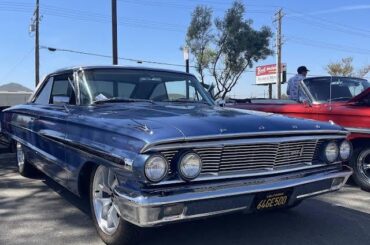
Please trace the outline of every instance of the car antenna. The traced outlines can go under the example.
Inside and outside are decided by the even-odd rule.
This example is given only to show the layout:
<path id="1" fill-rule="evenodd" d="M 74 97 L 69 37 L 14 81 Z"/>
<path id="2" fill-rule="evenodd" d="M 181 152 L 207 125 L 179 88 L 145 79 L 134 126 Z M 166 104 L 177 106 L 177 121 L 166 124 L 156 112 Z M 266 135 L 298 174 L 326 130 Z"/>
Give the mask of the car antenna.
<path id="1" fill-rule="evenodd" d="M 329 96 L 330 100 L 329 98 L 329 109 L 331 112 L 332 108 L 332 86 L 333 76 L 330 77 L 330 83 Z"/>

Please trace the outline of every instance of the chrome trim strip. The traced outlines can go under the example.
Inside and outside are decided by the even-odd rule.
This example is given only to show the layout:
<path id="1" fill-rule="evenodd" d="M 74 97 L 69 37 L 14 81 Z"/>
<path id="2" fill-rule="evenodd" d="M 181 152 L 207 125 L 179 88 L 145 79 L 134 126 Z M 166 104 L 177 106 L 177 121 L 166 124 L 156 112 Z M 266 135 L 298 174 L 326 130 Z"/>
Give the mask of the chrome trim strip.
<path id="1" fill-rule="evenodd" d="M 265 169 L 260 171 L 260 172 L 255 171 L 252 173 L 241 173 L 237 174 L 238 171 L 233 171 L 228 174 L 226 173 L 219 175 L 207 173 L 200 175 L 201 176 L 195 179 L 190 182 L 194 183 L 199 182 L 201 181 L 218 180 L 218 179 L 227 180 L 236 178 L 253 177 L 265 176 L 268 177 L 271 175 L 277 174 L 281 174 L 290 172 L 294 172 L 304 170 L 309 170 L 326 166 L 328 166 L 329 165 L 325 163 L 325 164 L 308 165 L 294 168 L 288 168 L 281 170 L 269 170 Z M 185 181 L 181 180 L 172 180 L 168 181 L 163 181 L 159 183 L 153 184 L 151 185 L 154 186 L 160 186 L 172 184 L 176 184 L 185 183 Z M 340 162 L 336 162 L 331 165 L 334 165 L 339 163 Z M 238 172 L 242 172 L 244 171 L 240 171 Z"/>
<path id="2" fill-rule="evenodd" d="M 352 133 L 370 134 L 370 128 L 366 128 L 354 127 L 346 127 L 345 129 Z"/>
<path id="3" fill-rule="evenodd" d="M 161 220 L 154 221 L 143 223 L 139 223 L 133 220 L 129 219 L 128 221 L 140 227 L 148 227 L 159 226 L 167 223 L 184 221 L 189 220 L 198 219 L 200 218 L 213 216 L 241 211 L 242 211 L 248 208 L 246 205 L 245 207 L 241 207 L 232 209 L 228 209 L 219 211 L 216 211 L 205 213 L 193 215 L 189 215 L 185 216 L 185 215 L 176 216 L 165 218 Z"/>
<path id="4" fill-rule="evenodd" d="M 190 147 L 213 147 L 222 146 L 227 144 L 254 143 L 271 143 L 274 139 L 276 143 L 277 142 L 283 142 L 296 141 L 306 139 L 313 139 L 338 138 L 343 138 L 343 136 L 347 136 L 350 133 L 346 131 L 330 130 L 317 130 L 313 131 L 289 131 L 269 132 L 247 133 L 239 134 L 217 135 L 202 136 L 198 137 L 185 138 L 177 138 L 159 141 L 146 144 L 141 150 L 140 153 L 145 153 L 152 150 L 163 150 L 183 148 Z M 272 136 L 281 136 L 298 135 L 303 134 L 300 136 L 285 137 L 275 138 L 253 138 L 251 137 Z M 193 142 L 195 141 L 207 141 L 205 142 Z M 212 141 L 214 140 L 224 140 L 222 141 Z M 248 139 L 241 139 L 246 138 Z"/>
<path id="5" fill-rule="evenodd" d="M 306 184 L 312 184 L 326 180 L 333 180 L 337 178 L 342 178 L 339 184 L 323 190 L 304 194 L 297 196 L 301 199 L 316 195 L 338 190 L 344 185 L 348 178 L 352 173 L 352 169 L 346 166 L 341 169 L 318 173 L 313 173 L 307 176 L 292 176 L 291 179 L 284 177 L 277 179 L 273 179 L 267 183 L 261 183 L 255 182 L 252 184 L 245 184 L 241 183 L 237 185 L 226 187 L 222 185 L 208 189 L 192 190 L 185 193 L 174 194 L 162 196 L 144 196 L 142 195 L 131 197 L 132 193 L 128 192 L 124 194 L 114 190 L 115 196 L 120 208 L 122 208 L 122 215 L 121 217 L 134 224 L 141 227 L 150 227 L 204 217 L 214 216 L 220 214 L 242 211 L 246 211 L 251 210 L 251 202 L 246 202 L 245 205 L 234 208 L 230 207 L 223 210 L 211 211 L 190 215 L 186 215 L 187 203 L 214 199 L 219 198 L 231 198 L 243 195 L 254 195 L 261 192 L 268 191 L 277 190 L 299 186 Z M 163 212 L 165 208 L 174 204 L 182 205 L 182 212 L 178 215 L 164 217 L 158 214 Z M 253 199 L 253 196 L 249 196 L 250 200 Z"/>
<path id="6" fill-rule="evenodd" d="M 192 201 L 196 201 L 215 198 L 250 194 L 268 191 L 283 189 L 325 180 L 329 179 L 340 178 L 348 179 L 353 172 L 351 168 L 344 166 L 343 170 L 337 171 L 322 172 L 317 174 L 313 174 L 308 176 L 292 179 L 284 179 L 276 182 L 248 185 L 244 185 L 221 189 L 212 189 L 212 191 L 198 191 L 176 194 L 169 196 L 143 196 L 143 195 L 132 197 L 123 193 L 119 193 L 115 188 L 114 192 L 118 197 L 129 203 L 140 207 L 157 206 L 180 203 Z"/>
<path id="7" fill-rule="evenodd" d="M 333 186 L 331 188 L 319 191 L 314 192 L 301 195 L 300 195 L 295 198 L 299 199 L 302 199 L 318 195 L 334 191 L 336 191 L 342 188 L 348 180 L 350 176 L 351 175 L 344 177 L 344 179 L 339 185 Z"/>

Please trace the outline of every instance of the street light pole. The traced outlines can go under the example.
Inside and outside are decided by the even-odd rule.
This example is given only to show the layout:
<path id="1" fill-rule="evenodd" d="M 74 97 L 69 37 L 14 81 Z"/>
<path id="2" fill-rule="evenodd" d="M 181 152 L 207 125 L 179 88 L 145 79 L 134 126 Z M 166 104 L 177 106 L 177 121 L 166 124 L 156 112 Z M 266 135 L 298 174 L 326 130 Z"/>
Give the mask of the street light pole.
<path id="1" fill-rule="evenodd" d="M 117 65 L 118 63 L 118 57 L 117 32 L 117 0 L 112 0 L 112 39 L 112 51 L 113 61 L 113 65 Z"/>
<path id="2" fill-rule="evenodd" d="M 190 55 L 189 47 L 184 47 L 183 50 L 184 62 L 185 60 L 186 73 L 190 73 L 189 57 Z"/>

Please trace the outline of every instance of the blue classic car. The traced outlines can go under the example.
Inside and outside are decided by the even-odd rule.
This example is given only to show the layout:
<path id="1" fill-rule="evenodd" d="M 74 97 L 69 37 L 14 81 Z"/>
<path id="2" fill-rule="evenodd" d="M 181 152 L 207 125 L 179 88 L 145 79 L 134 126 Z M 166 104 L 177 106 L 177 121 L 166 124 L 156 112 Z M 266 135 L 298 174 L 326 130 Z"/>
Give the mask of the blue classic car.
<path id="1" fill-rule="evenodd" d="M 249 212 L 294 207 L 307 197 L 338 190 L 345 184 L 352 171 L 343 164 L 351 155 L 351 146 L 346 140 L 347 132 L 337 125 L 309 120 L 295 119 L 273 114 L 218 107 L 211 97 L 194 76 L 186 73 L 165 70 L 109 66 L 105 67 L 79 67 L 60 70 L 47 76 L 37 89 L 29 103 L 12 107 L 3 112 L 1 123 L 3 133 L 16 143 L 18 167 L 21 175 L 30 176 L 37 168 L 74 193 L 89 198 L 94 222 L 101 238 L 108 244 L 128 244 L 138 238 L 139 227 L 149 227 L 239 211 Z"/>

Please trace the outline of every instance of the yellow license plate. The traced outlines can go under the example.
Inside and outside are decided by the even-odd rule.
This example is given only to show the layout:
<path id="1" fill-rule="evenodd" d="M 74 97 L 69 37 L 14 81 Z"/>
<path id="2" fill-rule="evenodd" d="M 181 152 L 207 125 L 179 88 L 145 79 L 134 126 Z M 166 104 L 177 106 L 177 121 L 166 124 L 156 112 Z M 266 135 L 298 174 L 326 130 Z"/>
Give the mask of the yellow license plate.
<path id="1" fill-rule="evenodd" d="M 276 192 L 262 193 L 257 195 L 255 201 L 255 209 L 258 211 L 267 210 L 276 208 L 280 208 L 288 205 L 288 203 L 290 195 L 290 191 L 278 191 Z"/>

